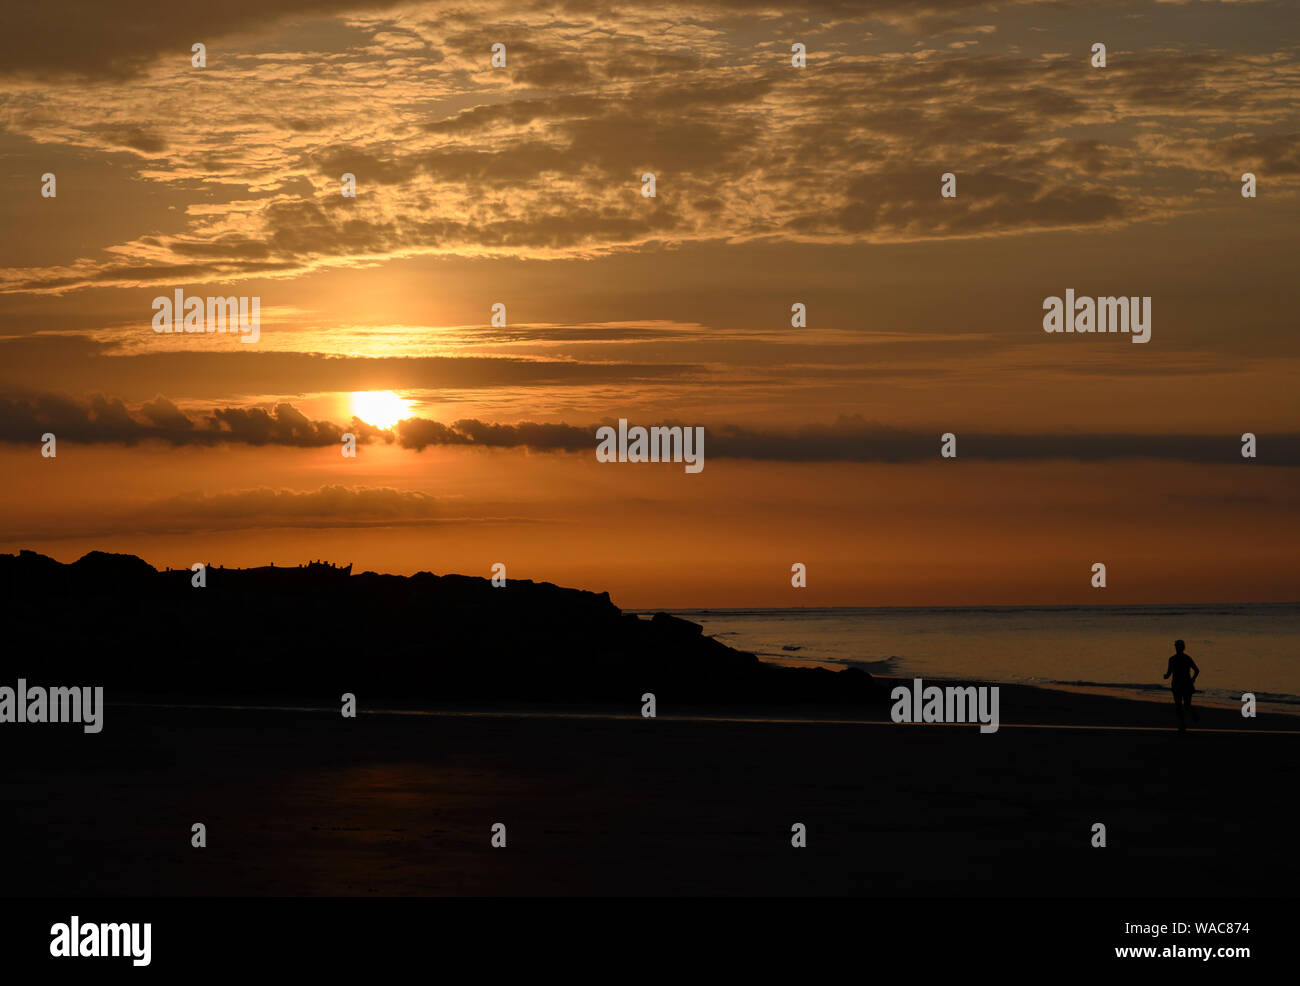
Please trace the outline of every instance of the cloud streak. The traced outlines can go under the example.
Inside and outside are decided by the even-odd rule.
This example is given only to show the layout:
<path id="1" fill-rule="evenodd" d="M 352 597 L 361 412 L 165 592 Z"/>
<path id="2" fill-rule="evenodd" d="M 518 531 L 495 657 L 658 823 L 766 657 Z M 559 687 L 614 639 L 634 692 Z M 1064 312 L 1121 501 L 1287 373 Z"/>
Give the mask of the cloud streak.
<path id="1" fill-rule="evenodd" d="M 220 408 L 204 413 L 187 413 L 163 396 L 132 410 L 119 400 L 98 396 L 82 401 L 50 394 L 0 399 L 0 442 L 36 445 L 45 431 L 72 443 L 137 445 L 148 441 L 180 446 L 244 445 L 319 448 L 339 444 L 345 431 L 354 434 L 359 444 L 394 444 L 417 453 L 433 447 L 594 454 L 597 429 L 613 420 L 582 426 L 558 422 L 491 423 L 469 418 L 446 423 L 417 417 L 405 419 L 390 429 L 378 429 L 354 418 L 348 426 L 309 419 L 286 401 L 268 408 Z M 1017 461 L 1146 459 L 1209 464 L 1300 466 L 1300 432 L 1258 435 L 1258 458 L 1247 463 L 1240 456 L 1240 435 L 1097 433 L 1032 434 L 968 432 L 958 434 L 956 468 L 962 460 Z M 940 432 L 886 426 L 847 415 L 828 425 L 813 425 L 786 431 L 724 423 L 706 426 L 705 459 L 793 462 L 917 463 L 939 460 Z M 684 425 L 679 420 L 643 424 Z"/>

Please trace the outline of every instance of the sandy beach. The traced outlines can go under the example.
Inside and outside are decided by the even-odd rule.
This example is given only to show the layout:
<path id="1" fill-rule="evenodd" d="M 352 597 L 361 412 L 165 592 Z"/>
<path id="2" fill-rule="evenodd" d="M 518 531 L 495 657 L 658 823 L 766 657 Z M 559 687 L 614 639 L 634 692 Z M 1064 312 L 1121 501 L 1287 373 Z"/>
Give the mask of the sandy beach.
<path id="1" fill-rule="evenodd" d="M 612 708 L 454 710 L 420 714 L 372 713 L 347 721 L 334 712 L 109 706 L 102 735 L 46 728 L 37 744 L 13 727 L 0 733 L 8 777 L 1 796 L 8 846 L 26 847 L 5 862 L 9 892 L 26 895 L 532 895 L 545 894 L 1190 895 L 1276 895 L 1288 892 L 1297 873 L 1291 805 L 1300 723 L 1289 717 L 1205 710 L 1198 728 L 1180 736 L 1165 705 L 1008 687 L 999 732 L 981 736 L 975 726 L 893 724 L 884 705 L 813 717 L 807 709 L 764 710 L 764 722 L 745 709 L 695 708 L 649 720 Z M 207 825 L 207 848 L 190 848 L 191 824 Z M 507 847 L 490 847 L 490 827 L 506 824 Z M 807 826 L 807 849 L 789 844 L 794 823 Z M 1106 824 L 1107 848 L 1089 845 L 1095 822 Z"/>

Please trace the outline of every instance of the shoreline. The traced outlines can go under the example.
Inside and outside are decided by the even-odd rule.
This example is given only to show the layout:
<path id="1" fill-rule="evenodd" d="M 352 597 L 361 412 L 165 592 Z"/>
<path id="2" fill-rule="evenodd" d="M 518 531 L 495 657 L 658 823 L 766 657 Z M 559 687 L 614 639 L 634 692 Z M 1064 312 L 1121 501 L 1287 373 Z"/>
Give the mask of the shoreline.
<path id="1" fill-rule="evenodd" d="M 1030 727 L 1177 730 L 1172 700 L 1125 697 L 1059 688 L 933 677 L 925 679 L 926 683 L 998 686 L 1002 703 L 1001 728 Z M 857 725 L 974 726 L 970 723 L 892 723 L 890 693 L 895 686 L 910 686 L 913 679 L 872 676 L 878 690 L 871 701 L 863 703 L 768 703 L 684 703 L 675 706 L 660 697 L 658 720 L 689 722 L 716 721 Z M 535 701 L 412 703 L 381 699 L 370 705 L 360 698 L 358 715 L 451 716 L 640 720 L 639 699 L 622 707 L 606 702 L 539 703 Z M 242 696 L 212 696 L 208 701 L 187 701 L 177 697 L 141 695 L 105 703 L 108 709 L 172 709 L 246 711 L 277 711 L 338 716 L 338 705 L 322 702 L 319 696 L 261 702 Z M 1198 706 L 1200 723 L 1189 723 L 1189 731 L 1300 732 L 1300 712 L 1261 700 L 1254 718 L 1242 717 L 1238 707 Z"/>

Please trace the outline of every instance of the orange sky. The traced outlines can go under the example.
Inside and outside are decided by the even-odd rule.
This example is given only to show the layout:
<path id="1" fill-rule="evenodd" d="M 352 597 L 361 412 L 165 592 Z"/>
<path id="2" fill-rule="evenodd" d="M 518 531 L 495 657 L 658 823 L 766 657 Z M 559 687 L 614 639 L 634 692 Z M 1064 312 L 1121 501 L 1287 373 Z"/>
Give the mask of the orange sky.
<path id="1" fill-rule="evenodd" d="M 1296 600 L 1300 450 L 1295 419 L 1300 55 L 1293 4 L 885 2 L 877 5 L 704 3 L 651 9 L 611 4 L 272 3 L 180 6 L 166 20 L 47 8 L 0 43 L 0 257 L 0 552 L 29 547 L 68 561 L 93 548 L 134 552 L 156 565 L 293 563 L 317 556 L 382 571 L 489 571 L 608 591 L 624 607 Z M 1152 297 L 1152 341 L 1044 334 L 1042 300 L 1065 293 Z M 706 467 L 596 462 L 594 428 L 617 419 L 704 427 Z M 261 339 L 155 335 L 151 299 L 174 292 L 260 297 Z M 353 396 L 393 391 L 414 421 L 379 420 L 389 403 Z M 341 456 L 337 436 L 350 429 L 363 439 L 356 459 Z M 939 459 L 941 433 L 958 434 L 958 459 Z M 1094 561 L 1110 569 L 1105 593 L 1088 585 Z M 1259 435 L 1259 458 L 1241 459 L 1240 435 Z M 808 589 L 790 587 L 791 563 L 809 565 Z M 1089 66 L 1092 42 L 1108 43 L 1107 68 Z M 58 458 L 39 455 L 43 432 L 58 434 Z M 957 198 L 939 197 L 942 173 L 957 174 Z M 791 42 L 807 44 L 807 68 L 790 65 Z M 1258 176 L 1258 198 L 1240 196 L 1244 171 Z M 340 195 L 341 173 L 357 175 L 357 198 Z M 489 65 L 494 42 L 507 44 L 507 68 Z M 190 65 L 192 42 L 207 44 L 207 67 Z M 792 303 L 807 305 L 808 326 L 791 327 Z M 642 173 L 657 174 L 656 198 L 640 195 Z M 39 194 L 45 172 L 57 174 L 57 197 Z"/>

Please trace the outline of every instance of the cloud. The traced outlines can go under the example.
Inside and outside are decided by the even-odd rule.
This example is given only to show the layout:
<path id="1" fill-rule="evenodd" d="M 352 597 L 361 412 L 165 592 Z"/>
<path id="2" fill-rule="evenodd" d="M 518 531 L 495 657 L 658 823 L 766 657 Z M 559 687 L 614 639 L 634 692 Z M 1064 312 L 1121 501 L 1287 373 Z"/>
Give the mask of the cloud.
<path id="1" fill-rule="evenodd" d="M 284 528 L 331 528 L 421 527 L 441 523 L 471 523 L 494 522 L 494 517 L 467 518 L 462 510 L 446 514 L 442 500 L 422 491 L 387 487 L 326 485 L 314 490 L 273 489 L 268 487 L 212 493 L 195 490 L 150 501 L 140 507 L 98 508 L 94 513 L 58 522 L 27 521 L 21 530 L 0 531 L 0 539 L 17 541 L 45 537 L 94 537 L 145 534 L 191 534 L 203 532 Z"/>
<path id="2" fill-rule="evenodd" d="M 1228 188 L 1232 169 L 1255 168 L 1273 197 L 1293 196 L 1300 183 L 1293 95 L 1300 83 L 1300 59 L 1294 46 L 1236 54 L 1174 45 L 1115 55 L 1103 74 L 1084 58 L 1055 58 L 981 44 L 979 56 L 925 43 L 896 50 L 830 33 L 811 43 L 808 69 L 792 69 L 785 37 L 798 25 L 846 27 L 879 18 L 904 30 L 939 31 L 994 6 L 973 2 L 854 4 L 814 0 L 779 5 L 722 0 L 677 11 L 573 0 L 558 20 L 551 4 L 408 5 L 275 2 L 179 8 L 174 19 L 99 12 L 99 4 L 71 4 L 65 19 L 98 34 L 94 45 L 63 36 L 22 41 L 31 21 L 59 21 L 46 6 L 23 4 L 10 37 L 17 67 L 79 70 L 89 79 L 56 85 L 10 80 L 0 124 L 28 140 L 95 157 L 128 150 L 133 179 L 155 186 L 180 205 L 170 228 L 100 242 L 59 262 L 0 272 L 0 292 L 59 292 L 97 287 L 220 282 L 257 276 L 285 277 L 418 255 L 580 257 L 704 241 L 794 240 L 833 243 L 878 243 L 1114 227 L 1214 207 L 1197 186 Z M 187 45 L 210 27 L 233 35 L 211 70 L 189 70 Z M 1052 14 L 1055 4 L 997 6 L 999 19 Z M 493 39 L 510 40 L 509 69 L 492 70 L 487 49 Z M 958 174 L 958 198 L 939 199 L 939 175 Z M 1246 14 L 1265 32 L 1278 13 L 1265 4 Z M 639 195 L 643 171 L 657 174 L 657 198 Z M 338 194 L 344 171 L 358 177 L 356 199 Z M 149 51 L 176 58 L 143 71 Z M 748 41 L 756 17 L 772 40 Z M 312 31 L 280 22 L 311 13 Z"/>
<path id="3" fill-rule="evenodd" d="M 314 491 L 262 488 L 215 493 L 186 493 L 150 503 L 136 515 L 137 522 L 123 518 L 126 529 L 138 528 L 142 520 L 150 531 L 162 532 L 247 527 L 354 527 L 423 525 L 435 522 L 438 517 L 438 499 L 424 492 L 386 487 L 360 487 L 326 485 Z"/>
<path id="4" fill-rule="evenodd" d="M 395 429 L 399 446 L 418 451 L 430 446 L 451 445 L 474 446 L 484 448 L 526 448 L 543 451 L 580 451 L 594 448 L 595 427 L 578 427 L 565 424 L 545 424 L 528 422 L 517 424 L 490 424 L 474 419 L 459 420 L 450 425 L 419 418 L 412 418 L 398 423 Z"/>
<path id="5" fill-rule="evenodd" d="M 49 80 L 86 79 L 126 80 L 142 75 L 157 62 L 171 58 L 188 70 L 191 44 L 200 40 L 209 46 L 215 63 L 221 54 L 220 39 L 265 33 L 286 20 L 335 18 L 341 24 L 369 27 L 365 34 L 353 39 L 383 56 L 428 50 L 427 25 L 460 25 L 460 41 L 481 41 L 481 34 L 463 29 L 492 21 L 537 24 L 590 21 L 632 27 L 657 20 L 632 5 L 611 0 L 534 0 L 522 3 L 485 1 L 471 5 L 456 0 L 413 3 L 408 0 L 224 0 L 219 4 L 181 0 L 169 4 L 163 17 L 155 0 L 11 0 L 6 6 L 6 30 L 0 34 L 0 74 Z M 786 0 L 778 6 L 767 0 L 698 0 L 690 6 L 690 17 L 724 23 L 743 17 L 771 19 L 777 14 L 806 24 L 865 19 L 860 5 L 847 0 Z M 866 14 L 925 31 L 966 26 L 955 14 L 996 7 L 988 0 L 882 0 Z M 517 52 L 540 54 L 521 75 L 536 86 L 585 80 L 589 70 L 582 59 L 565 60 L 543 41 L 515 44 Z M 672 52 L 622 64 L 625 73 L 681 67 L 688 56 Z M 680 19 L 681 11 L 666 11 L 659 17 Z"/>
<path id="6" fill-rule="evenodd" d="M 35 77 L 44 80 L 75 78 L 123 80 L 141 75 L 153 61 L 169 52 L 177 66 L 189 69 L 192 44 L 198 40 L 219 51 L 213 42 L 233 34 L 266 28 L 283 18 L 297 14 L 325 14 L 395 5 L 396 0 L 224 0 L 219 4 L 181 0 L 168 4 L 164 12 L 154 0 L 115 0 L 110 4 L 92 0 L 9 0 L 5 10 L 6 29 L 0 35 L 0 74 Z"/>
<path id="7" fill-rule="evenodd" d="M 344 430 L 352 430 L 360 443 L 392 440 L 391 435 L 355 419 L 347 429 L 328 422 L 312 421 L 288 403 L 278 403 L 272 408 L 221 408 L 209 413 L 184 414 L 175 404 L 161 396 L 132 411 L 119 399 L 95 395 L 83 401 L 48 393 L 0 399 L 0 441 L 15 443 L 38 443 L 45 432 L 54 434 L 57 440 L 76 443 L 133 445 L 145 442 L 161 442 L 173 445 L 213 446 L 218 444 L 277 445 L 308 448 L 339 444 Z"/>
<path id="8" fill-rule="evenodd" d="M 893 463 L 935 461 L 939 458 L 940 440 L 939 432 L 883 427 L 854 416 L 840 418 L 834 425 L 808 427 L 789 432 L 776 432 L 730 425 L 706 429 L 706 456 L 797 462 L 821 462 L 836 461 Z M 961 432 L 957 434 L 958 460 L 1016 461 L 1076 460 L 1095 461 L 1136 458 L 1214 464 L 1242 463 L 1240 435 L 1087 433 L 1031 434 Z M 1300 433 L 1260 436 L 1259 464 L 1300 466 Z"/>
<path id="9" fill-rule="evenodd" d="M 529 386 L 558 386 L 625 385 L 637 382 L 694 378 L 703 372 L 700 367 L 677 363 L 586 362 L 486 356 L 442 357 L 338 357 L 314 353 L 193 350 L 120 354 L 112 345 L 80 336 L 52 334 L 0 339 L 0 393 L 107 390 L 130 399 L 142 400 L 157 393 L 159 380 L 165 380 L 173 396 L 230 400 L 233 394 L 291 394 L 380 390 L 445 390 L 451 388 L 515 388 Z"/>
<path id="10" fill-rule="evenodd" d="M 60 440 L 80 443 L 132 445 L 148 441 L 201 446 L 232 444 L 310 448 L 338 444 L 344 431 L 352 431 L 360 444 L 380 442 L 419 452 L 430 447 L 448 447 L 594 453 L 596 429 L 615 420 L 582 426 L 559 422 L 491 423 L 472 418 L 445 423 L 413 416 L 384 431 L 353 418 L 348 427 L 309 419 L 287 402 L 270 408 L 223 408 L 189 415 L 163 396 L 131 410 L 120 400 L 96 396 L 84 402 L 46 393 L 23 398 L 0 398 L 0 441 L 35 445 L 47 430 Z M 722 423 L 705 426 L 705 458 L 789 462 L 915 463 L 938 461 L 941 442 L 938 431 L 887 427 L 856 416 L 843 416 L 831 425 L 812 425 L 786 431 Z M 1242 464 L 1239 435 L 1094 433 L 1032 434 L 964 432 L 957 435 L 958 460 L 1015 461 L 1147 459 L 1211 464 Z M 1249 465 L 1300 466 L 1300 433 L 1259 435 L 1259 458 Z M 633 421 L 639 425 L 694 426 L 681 421 Z"/>

